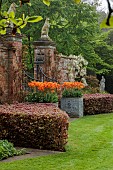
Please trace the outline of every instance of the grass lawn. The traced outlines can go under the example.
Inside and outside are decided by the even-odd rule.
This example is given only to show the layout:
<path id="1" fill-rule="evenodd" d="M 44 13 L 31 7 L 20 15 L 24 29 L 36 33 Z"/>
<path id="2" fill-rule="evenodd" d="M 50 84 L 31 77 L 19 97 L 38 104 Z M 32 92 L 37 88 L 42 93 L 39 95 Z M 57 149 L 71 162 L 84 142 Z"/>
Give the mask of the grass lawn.
<path id="1" fill-rule="evenodd" d="M 86 116 L 82 118 L 77 119 L 70 123 L 69 132 L 69 139 L 66 148 L 67 151 L 64 153 L 54 155 L 38 157 L 30 159 L 19 160 L 17 161 L 5 163 L 0 163 L 0 170 L 113 170 L 113 114 L 111 113 L 109 114 L 105 114 L 90 116 Z"/>

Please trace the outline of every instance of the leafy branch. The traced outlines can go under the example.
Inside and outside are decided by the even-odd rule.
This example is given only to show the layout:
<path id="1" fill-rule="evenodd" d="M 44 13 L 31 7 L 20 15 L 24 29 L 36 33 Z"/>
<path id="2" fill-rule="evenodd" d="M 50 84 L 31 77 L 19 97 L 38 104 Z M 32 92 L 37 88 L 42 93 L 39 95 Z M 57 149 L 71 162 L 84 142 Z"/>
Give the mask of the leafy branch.
<path id="1" fill-rule="evenodd" d="M 27 24 L 28 23 L 32 23 L 41 21 L 43 18 L 40 16 L 34 16 L 28 17 L 30 16 L 25 16 L 25 14 L 22 14 L 22 17 L 16 18 L 15 15 L 15 11 L 3 11 L 2 13 L 2 2 L 3 4 L 2 0 L 0 0 L 0 34 L 2 35 L 6 34 L 7 28 L 10 28 L 12 32 L 13 36 L 14 35 L 17 33 L 15 32 L 20 33 L 21 33 L 20 29 L 24 28 Z M 27 4 L 31 6 L 30 1 L 31 0 L 19 0 L 20 4 L 20 6 L 25 5 L 23 4 Z M 48 0 L 42 0 L 44 4 L 46 4 L 48 6 L 50 5 L 50 1 Z M 11 5 L 15 4 L 16 3 L 12 3 Z M 16 7 L 15 8 L 16 10 Z"/>

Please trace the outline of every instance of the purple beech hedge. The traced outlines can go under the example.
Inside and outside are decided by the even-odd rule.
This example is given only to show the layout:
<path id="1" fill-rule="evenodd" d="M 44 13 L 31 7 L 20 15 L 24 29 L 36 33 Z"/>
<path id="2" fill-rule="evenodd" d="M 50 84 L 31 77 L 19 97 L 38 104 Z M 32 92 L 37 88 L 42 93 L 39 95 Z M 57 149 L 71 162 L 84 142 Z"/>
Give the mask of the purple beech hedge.
<path id="1" fill-rule="evenodd" d="M 84 115 L 91 115 L 95 114 L 108 113 L 113 112 L 113 94 L 101 94 L 98 93 L 94 94 L 84 94 L 84 100 L 83 98 L 84 106 Z"/>
<path id="2" fill-rule="evenodd" d="M 64 151 L 65 151 L 65 146 L 67 142 L 68 136 L 68 131 L 69 119 L 68 115 L 57 107 L 52 104 L 41 104 L 37 103 L 33 104 L 26 103 L 16 103 L 18 104 L 4 105 L 0 105 L 0 139 L 6 139 L 14 144 L 14 146 L 29 147 L 41 149 Z"/>

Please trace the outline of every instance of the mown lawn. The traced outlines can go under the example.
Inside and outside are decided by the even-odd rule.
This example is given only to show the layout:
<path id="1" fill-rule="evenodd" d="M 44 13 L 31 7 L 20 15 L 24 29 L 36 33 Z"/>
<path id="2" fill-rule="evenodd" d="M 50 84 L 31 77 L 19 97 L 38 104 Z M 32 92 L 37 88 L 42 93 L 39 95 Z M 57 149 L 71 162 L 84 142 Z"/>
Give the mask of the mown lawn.
<path id="1" fill-rule="evenodd" d="M 11 162 L 5 163 L 0 163 L 0 170 L 113 170 L 113 113 L 109 113 L 111 114 L 104 114 L 91 116 L 87 116 L 75 120 L 70 123 L 69 132 L 69 139 L 66 148 L 67 151 L 64 153 L 54 155 L 38 157 L 30 159 L 26 159 L 18 161 Z"/>

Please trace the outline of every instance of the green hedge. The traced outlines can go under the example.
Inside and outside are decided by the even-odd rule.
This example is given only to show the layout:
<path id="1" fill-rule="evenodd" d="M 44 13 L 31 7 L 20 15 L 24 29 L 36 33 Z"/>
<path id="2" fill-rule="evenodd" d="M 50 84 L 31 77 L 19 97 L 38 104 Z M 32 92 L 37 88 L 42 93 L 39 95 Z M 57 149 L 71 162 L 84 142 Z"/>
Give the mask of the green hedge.
<path id="1" fill-rule="evenodd" d="M 113 112 L 113 94 L 102 94 L 96 93 L 98 94 L 85 94 L 84 97 L 84 101 L 83 99 L 84 105 L 84 115 L 90 115 L 95 114 L 108 113 Z"/>
<path id="2" fill-rule="evenodd" d="M 5 105 L 1 105 L 0 110 L 0 139 L 6 139 L 14 144 L 14 146 L 29 147 L 41 149 L 45 149 L 54 150 L 64 151 L 65 149 L 65 144 L 67 143 L 68 133 L 68 126 L 69 122 L 68 119 L 68 115 L 63 111 L 62 111 L 57 107 L 52 104 L 37 104 L 39 103 L 32 104 L 18 103 L 20 104 Z"/>

